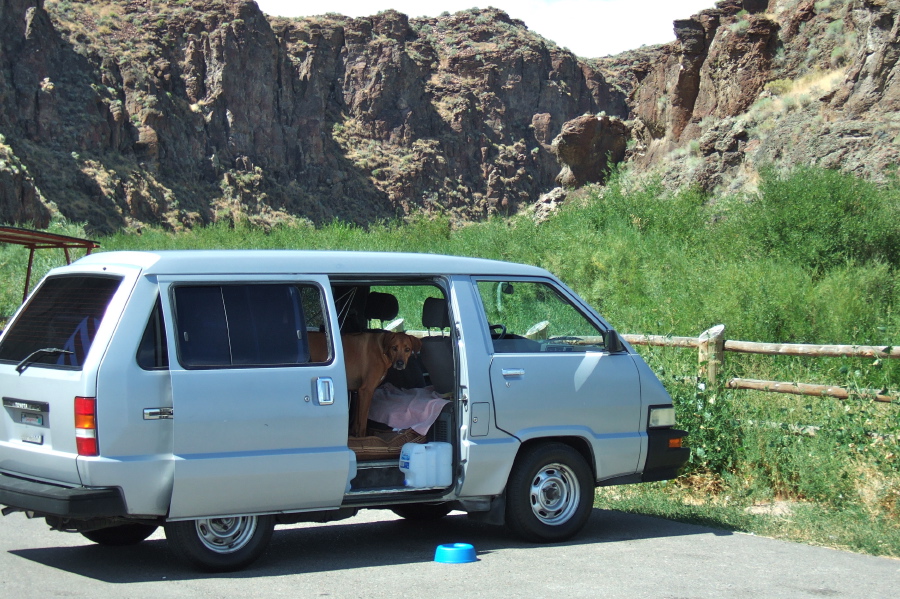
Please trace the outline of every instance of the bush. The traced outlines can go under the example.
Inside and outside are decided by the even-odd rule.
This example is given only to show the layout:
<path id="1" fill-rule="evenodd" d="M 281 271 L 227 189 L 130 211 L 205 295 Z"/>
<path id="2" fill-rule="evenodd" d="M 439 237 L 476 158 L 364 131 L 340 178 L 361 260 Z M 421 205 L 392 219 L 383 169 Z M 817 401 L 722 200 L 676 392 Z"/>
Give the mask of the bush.
<path id="1" fill-rule="evenodd" d="M 758 197 L 750 202 L 742 201 L 732 202 L 726 224 L 719 229 L 744 254 L 770 255 L 780 257 L 820 274 L 829 269 L 851 262 L 861 264 L 884 262 L 895 268 L 900 265 L 900 228 L 897 223 L 900 212 L 896 185 L 892 184 L 882 188 L 846 173 L 810 167 L 800 167 L 789 173 L 779 174 L 772 170 L 763 171 Z"/>
<path id="2" fill-rule="evenodd" d="M 776 79 L 765 84 L 764 89 L 775 95 L 784 95 L 792 91 L 794 85 L 793 81 L 786 79 Z"/>

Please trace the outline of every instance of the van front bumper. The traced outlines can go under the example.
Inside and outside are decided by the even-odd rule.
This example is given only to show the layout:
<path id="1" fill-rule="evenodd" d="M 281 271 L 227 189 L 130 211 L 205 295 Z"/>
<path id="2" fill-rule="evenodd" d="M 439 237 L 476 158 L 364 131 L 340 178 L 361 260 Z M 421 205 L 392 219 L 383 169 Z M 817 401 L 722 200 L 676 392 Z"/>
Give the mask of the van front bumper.
<path id="1" fill-rule="evenodd" d="M 126 504 L 120 488 L 111 488 L 66 487 L 0 474 L 0 504 L 20 510 L 27 511 L 43 516 L 50 515 L 82 519 L 87 518 L 120 516 L 126 514 Z"/>
<path id="2" fill-rule="evenodd" d="M 641 478 L 641 482 L 652 482 L 672 479 L 676 477 L 680 469 L 688 460 L 690 456 L 690 450 L 679 445 L 673 448 L 670 444 L 670 440 L 680 440 L 688 435 L 685 431 L 672 428 L 665 428 L 648 430 L 648 451 L 644 469 Z"/>

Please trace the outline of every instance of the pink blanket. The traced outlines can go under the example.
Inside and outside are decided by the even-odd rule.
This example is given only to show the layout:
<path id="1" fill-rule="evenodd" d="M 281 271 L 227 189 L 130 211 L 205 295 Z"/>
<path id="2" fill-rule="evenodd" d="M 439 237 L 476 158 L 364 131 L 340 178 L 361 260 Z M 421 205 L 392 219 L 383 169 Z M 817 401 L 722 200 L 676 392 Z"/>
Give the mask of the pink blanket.
<path id="1" fill-rule="evenodd" d="M 435 392 L 433 387 L 416 388 L 405 390 L 401 390 L 388 382 L 375 390 L 368 417 L 372 420 L 388 425 L 395 429 L 403 429 L 410 428 L 425 436 L 443 408 L 449 401 L 442 398 Z"/>

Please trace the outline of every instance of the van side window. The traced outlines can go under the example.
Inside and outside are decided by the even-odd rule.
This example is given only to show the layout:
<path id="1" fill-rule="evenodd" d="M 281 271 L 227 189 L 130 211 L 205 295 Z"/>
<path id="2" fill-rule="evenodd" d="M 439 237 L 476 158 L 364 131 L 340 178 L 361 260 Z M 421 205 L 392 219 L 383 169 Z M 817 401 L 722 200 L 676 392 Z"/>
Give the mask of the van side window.
<path id="1" fill-rule="evenodd" d="M 168 369 L 168 357 L 166 333 L 162 312 L 161 302 L 158 297 L 145 329 L 137 352 L 137 363 L 143 370 L 161 370 Z"/>
<path id="2" fill-rule="evenodd" d="M 174 288 L 174 299 L 179 361 L 186 368 L 281 366 L 310 363 L 309 332 L 305 311 L 309 309 L 314 322 L 320 321 L 324 324 L 320 289 L 310 285 L 278 284 L 237 284 L 227 285 L 178 286 Z"/>
<path id="3" fill-rule="evenodd" d="M 550 284 L 532 281 L 483 281 L 476 283 L 489 324 L 495 353 L 575 352 L 604 351 L 605 347 L 603 333 L 574 306 L 560 291 Z"/>

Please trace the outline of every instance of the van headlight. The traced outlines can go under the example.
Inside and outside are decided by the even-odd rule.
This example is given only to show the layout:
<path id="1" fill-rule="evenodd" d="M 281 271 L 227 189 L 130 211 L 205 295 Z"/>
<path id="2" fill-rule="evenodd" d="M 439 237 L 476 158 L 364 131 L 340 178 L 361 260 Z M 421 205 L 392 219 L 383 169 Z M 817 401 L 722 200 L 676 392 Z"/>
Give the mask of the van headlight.
<path id="1" fill-rule="evenodd" d="M 675 410 L 673 406 L 651 406 L 650 409 L 648 423 L 648 428 L 659 428 L 672 427 L 676 424 Z"/>

